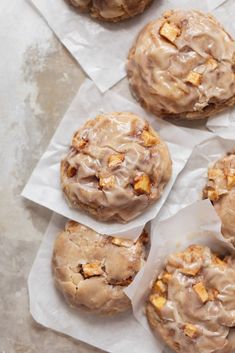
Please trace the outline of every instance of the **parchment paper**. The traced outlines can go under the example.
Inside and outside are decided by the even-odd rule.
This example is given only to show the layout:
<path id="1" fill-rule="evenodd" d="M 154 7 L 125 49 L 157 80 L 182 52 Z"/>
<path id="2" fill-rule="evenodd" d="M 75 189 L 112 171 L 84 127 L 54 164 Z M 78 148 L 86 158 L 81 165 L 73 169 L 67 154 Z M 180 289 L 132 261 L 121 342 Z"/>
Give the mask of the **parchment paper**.
<path id="1" fill-rule="evenodd" d="M 235 139 L 235 109 L 231 108 L 223 113 L 221 113 L 212 118 L 208 119 L 207 124 L 207 128 L 211 131 L 217 135 L 222 137 L 225 138 Z"/>
<path id="2" fill-rule="evenodd" d="M 151 115 L 144 112 L 144 110 L 137 105 L 114 93 L 109 91 L 102 95 L 96 87 L 90 80 L 86 80 L 57 129 L 47 150 L 42 157 L 32 174 L 22 193 L 23 196 L 52 210 L 66 217 L 77 221 L 93 229 L 102 234 L 110 234 L 122 237 L 126 237 L 134 239 L 139 236 L 145 224 L 157 215 L 166 199 L 178 175 L 185 165 L 195 145 L 208 137 L 208 132 L 196 131 L 190 129 L 184 130 L 162 120 L 157 119 Z M 147 119 L 158 132 L 168 145 L 173 162 L 173 174 L 161 197 L 155 204 L 150 207 L 141 215 L 132 221 L 126 224 L 100 222 L 81 211 L 69 207 L 62 193 L 60 186 L 60 162 L 64 154 L 67 153 L 73 133 L 87 120 L 103 112 L 110 112 L 112 111 L 130 111 L 139 115 Z"/>
<path id="3" fill-rule="evenodd" d="M 220 220 L 209 200 L 203 201 L 199 201 L 183 209 L 173 216 L 160 223 L 156 220 L 152 222 L 151 247 L 150 253 L 146 264 L 143 270 L 138 274 L 136 279 L 125 291 L 132 301 L 134 314 L 138 321 L 146 328 L 146 332 L 151 332 L 145 315 L 145 303 L 154 280 L 163 268 L 166 257 L 170 254 L 184 249 L 188 246 L 194 244 L 202 244 L 208 246 L 213 250 L 219 253 L 223 253 L 230 250 L 228 244 L 224 242 L 223 238 L 220 232 L 221 224 Z M 166 348 L 160 339 L 155 339 L 156 345 L 155 353 L 168 352 L 173 352 Z"/>
<path id="4" fill-rule="evenodd" d="M 92 79 L 102 92 L 106 91 L 126 75 L 125 70 L 125 61 L 129 50 L 136 36 L 142 27 L 151 20 L 160 16 L 165 10 L 173 8 L 194 9 L 198 9 L 204 11 L 214 12 L 218 19 L 229 29 L 234 21 L 235 11 L 232 5 L 233 0 L 208 0 L 204 1 L 192 0 L 155 0 L 153 4 L 142 15 L 127 21 L 118 24 L 98 22 L 86 15 L 78 12 L 68 5 L 65 0 L 31 0 L 34 5 L 44 17 L 52 29 L 61 41 L 80 64 L 89 77 Z"/>
<path id="5" fill-rule="evenodd" d="M 30 302 L 30 310 L 33 317 L 37 322 L 46 327 L 62 333 L 112 353 L 118 353 L 122 352 L 129 353 L 155 353 L 155 342 L 151 336 L 135 319 L 131 311 L 112 318 L 99 317 L 83 311 L 70 308 L 55 288 L 53 281 L 51 270 L 51 258 L 55 239 L 58 233 L 64 226 L 66 220 L 64 217 L 54 214 L 49 225 L 34 263 L 29 276 L 28 283 Z"/>
<path id="6" fill-rule="evenodd" d="M 168 198 L 158 216 L 158 221 L 165 219 L 173 215 L 183 207 L 185 207 L 201 199 L 202 197 L 202 191 L 207 181 L 207 175 L 208 167 L 212 165 L 217 160 L 225 156 L 227 152 L 235 150 L 235 140 L 225 139 L 215 136 L 196 146 L 191 155 L 184 169 L 179 176 Z"/>

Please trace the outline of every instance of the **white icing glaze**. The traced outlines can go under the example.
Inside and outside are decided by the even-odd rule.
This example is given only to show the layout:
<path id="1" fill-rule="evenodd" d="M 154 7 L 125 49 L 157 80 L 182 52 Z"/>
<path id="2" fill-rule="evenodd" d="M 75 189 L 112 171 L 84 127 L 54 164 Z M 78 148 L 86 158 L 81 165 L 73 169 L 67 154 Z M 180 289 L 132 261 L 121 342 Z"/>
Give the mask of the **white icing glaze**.
<path id="1" fill-rule="evenodd" d="M 127 64 L 127 71 L 131 88 L 134 94 L 144 107 L 158 116 L 164 116 L 196 118 L 210 115 L 214 110 L 223 109 L 219 106 L 223 103 L 227 107 L 225 102 L 235 96 L 235 78 L 234 71 L 235 43 L 218 22 L 210 15 L 195 11 L 174 10 L 168 12 L 160 19 L 151 22 L 142 30 L 130 52 Z M 164 23 L 168 23 L 179 29 L 180 33 L 174 42 L 170 42 L 160 34 L 160 30 Z M 201 74 L 201 83 L 197 87 L 186 81 L 187 76 L 192 70 Z M 216 60 L 216 68 L 207 61 L 211 59 Z M 203 109 L 208 109 L 208 114 L 204 113 Z"/>
<path id="2" fill-rule="evenodd" d="M 214 207 L 221 219 L 222 223 L 222 234 L 229 242 L 235 246 L 235 153 L 232 153 L 217 161 L 209 171 L 209 172 L 215 170 L 221 171 L 221 175 L 219 175 L 213 179 L 209 178 L 206 188 L 205 187 L 206 192 L 205 196 L 207 196 L 208 190 L 211 188 L 216 191 L 219 195 L 218 200 L 213 201 Z M 228 178 L 230 177 L 234 178 L 234 185 L 228 188 Z"/>
<path id="3" fill-rule="evenodd" d="M 163 190 L 171 175 L 171 161 L 168 149 L 166 145 L 144 120 L 130 113 L 114 113 L 96 117 L 97 118 L 86 123 L 76 134 L 88 141 L 84 148 L 80 149 L 71 148 L 68 154 L 62 162 L 61 167 L 61 179 L 62 187 L 69 202 L 72 207 L 79 207 L 89 212 L 93 215 L 102 220 L 115 220 L 121 222 L 127 222 L 142 213 L 147 207 L 160 198 Z M 149 194 L 138 194 L 134 189 L 134 183 L 135 179 L 143 175 L 147 175 L 151 183 L 151 189 Z M 158 142 L 152 146 L 146 147 L 141 138 L 141 133 L 146 129 L 152 133 L 156 138 Z M 123 161 L 115 168 L 109 167 L 109 158 L 114 154 L 119 154 L 123 155 Z M 113 187 L 101 188 L 99 180 L 103 177 L 109 177 L 113 178 Z M 67 172 L 68 165 L 76 169 L 76 174 L 72 177 L 68 177 Z"/>
<path id="4" fill-rule="evenodd" d="M 188 255 L 188 249 L 182 253 L 187 255 L 183 258 L 177 254 L 171 255 L 167 260 L 166 265 L 166 269 L 172 276 L 168 283 L 166 298 L 167 302 L 158 314 L 150 303 L 148 303 L 148 319 L 153 329 L 160 333 L 170 346 L 180 353 L 209 353 L 218 352 L 223 353 L 231 351 L 235 347 L 231 328 L 235 326 L 235 259 L 230 256 L 226 257 L 223 264 L 219 264 L 214 261 L 213 256 L 210 249 L 202 246 L 199 255 Z M 210 299 L 203 303 L 193 288 L 194 284 L 202 282 L 208 292 L 212 289 L 218 291 L 217 298 Z M 197 330 L 195 337 L 190 337 L 186 335 L 184 329 L 186 324 L 192 324 Z M 191 269 L 192 266 L 201 269 L 195 276 L 189 276 L 181 273 L 181 269 Z"/>

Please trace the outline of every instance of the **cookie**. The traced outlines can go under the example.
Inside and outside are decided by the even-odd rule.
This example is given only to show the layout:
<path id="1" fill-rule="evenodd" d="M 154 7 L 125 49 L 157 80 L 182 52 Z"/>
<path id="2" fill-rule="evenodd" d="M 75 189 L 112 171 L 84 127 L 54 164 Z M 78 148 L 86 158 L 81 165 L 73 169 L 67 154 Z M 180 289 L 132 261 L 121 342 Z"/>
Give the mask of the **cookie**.
<path id="1" fill-rule="evenodd" d="M 67 0 L 71 5 L 80 10 L 89 12 L 91 16 L 99 20 L 113 22 L 118 22 L 135 16 L 142 13 L 147 7 L 151 4 L 152 0 L 92 0 Z"/>
<path id="2" fill-rule="evenodd" d="M 151 205 L 160 198 L 164 188 L 171 176 L 172 169 L 170 155 L 166 145 L 148 123 L 132 113 L 111 113 L 98 116 L 94 119 L 89 121 L 74 134 L 71 147 L 68 154 L 61 162 L 61 185 L 70 206 L 86 211 L 97 219 L 104 221 L 115 221 L 125 223 L 133 219 L 142 213 Z"/>
<path id="3" fill-rule="evenodd" d="M 98 314 L 110 315 L 122 312 L 128 310 L 131 306 L 130 301 L 123 291 L 132 281 L 144 263 L 146 252 L 145 246 L 148 240 L 147 233 L 143 232 L 139 239 L 135 242 L 128 240 L 101 235 L 90 229 L 73 221 L 68 221 L 64 231 L 59 234 L 54 246 L 52 265 L 56 286 L 71 306 L 85 309 Z"/>
<path id="4" fill-rule="evenodd" d="M 208 171 L 208 181 L 206 186 L 203 191 L 204 198 L 209 198 L 213 204 L 217 212 L 221 219 L 222 225 L 222 233 L 225 238 L 235 247 L 235 152 L 229 154 L 223 158 L 217 161 Z"/>
<path id="5" fill-rule="evenodd" d="M 235 323 L 235 258 L 230 256 L 222 258 L 212 252 L 208 247 L 197 245 L 192 245 L 182 252 L 171 255 L 167 258 L 165 267 L 154 283 L 147 303 L 146 312 L 149 323 L 153 331 L 156 335 L 161 337 L 166 344 L 175 351 L 181 353 L 226 353 L 232 351 L 235 347 L 235 343 L 233 331 Z"/>
<path id="6" fill-rule="evenodd" d="M 235 42 L 213 16 L 202 12 L 190 10 L 172 10 L 165 13 L 161 18 L 151 22 L 141 31 L 130 51 L 127 63 L 127 73 L 131 90 L 133 94 L 143 107 L 159 117 L 179 118 L 192 120 L 206 118 L 235 104 Z"/>

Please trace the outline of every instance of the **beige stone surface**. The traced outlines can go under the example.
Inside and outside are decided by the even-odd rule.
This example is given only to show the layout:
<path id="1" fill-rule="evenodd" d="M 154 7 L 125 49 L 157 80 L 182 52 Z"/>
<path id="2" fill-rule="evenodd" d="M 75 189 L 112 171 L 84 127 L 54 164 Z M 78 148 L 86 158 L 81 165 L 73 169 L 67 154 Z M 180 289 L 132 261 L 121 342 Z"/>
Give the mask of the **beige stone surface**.
<path id="1" fill-rule="evenodd" d="M 24 0 L 17 0 L 10 2 L 3 0 L 0 5 L 0 26 L 1 46 L 0 75 L 1 82 L 0 91 L 0 141 L 1 145 L 0 154 L 1 171 L 0 176 L 0 188 L 1 192 L 0 205 L 0 249 L 1 253 L 0 260 L 0 353 L 34 353 L 41 352 L 52 353 L 56 352 L 73 353 L 78 352 L 91 353 L 100 351 L 83 343 L 68 338 L 36 324 L 30 315 L 27 287 L 27 278 L 52 212 L 20 198 L 20 193 L 30 174 L 47 145 L 64 113 L 85 77 L 81 69 L 56 39 L 44 22 L 32 8 Z"/>

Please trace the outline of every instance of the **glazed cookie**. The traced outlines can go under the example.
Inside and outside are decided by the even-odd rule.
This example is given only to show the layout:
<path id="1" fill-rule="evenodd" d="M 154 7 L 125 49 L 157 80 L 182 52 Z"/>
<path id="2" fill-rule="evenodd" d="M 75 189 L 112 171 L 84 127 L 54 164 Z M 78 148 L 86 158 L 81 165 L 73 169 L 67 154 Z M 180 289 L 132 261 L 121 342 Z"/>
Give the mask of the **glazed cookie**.
<path id="1" fill-rule="evenodd" d="M 219 23 L 211 15 L 196 11 L 173 10 L 165 13 L 162 18 L 151 22 L 141 31 L 134 45 L 130 51 L 127 64 L 127 72 L 131 89 L 134 95 L 143 107 L 160 117 L 191 119 L 197 119 L 206 118 L 235 104 L 235 42 Z"/>
<path id="2" fill-rule="evenodd" d="M 203 193 L 204 198 L 209 198 L 213 204 L 217 212 L 221 219 L 222 223 L 222 233 L 225 238 L 235 247 L 235 153 L 231 153 L 226 156 L 215 163 L 213 167 L 208 169 L 208 181 Z"/>
<path id="3" fill-rule="evenodd" d="M 147 317 L 150 325 L 154 333 L 159 336 L 174 350 L 181 353 L 227 353 L 235 348 L 235 338 L 234 334 L 235 320 L 235 258 L 228 256 L 222 259 L 213 253 L 208 247 L 196 245 L 192 245 L 182 252 L 171 255 L 167 258 L 165 269 L 158 277 L 153 285 L 152 290 L 147 303 Z"/>
<path id="4" fill-rule="evenodd" d="M 110 315 L 128 310 L 131 306 L 129 298 L 125 294 L 123 289 L 129 285 L 142 266 L 146 255 L 145 246 L 148 240 L 147 233 L 143 232 L 139 239 L 135 242 L 128 240 L 101 235 L 90 229 L 73 221 L 70 221 L 66 224 L 64 232 L 60 233 L 55 243 L 52 262 L 54 276 L 57 287 L 71 306 L 83 308 L 96 313 Z"/>
<path id="5" fill-rule="evenodd" d="M 90 120 L 74 134 L 72 145 L 68 154 L 61 162 L 61 182 L 62 188 L 71 207 L 79 208 L 88 212 L 99 220 L 106 221 L 116 221 L 124 223 L 129 221 L 141 214 L 149 206 L 159 199 L 166 184 L 170 180 L 172 167 L 168 148 L 155 131 L 151 128 L 147 122 L 131 113 L 111 113 L 95 117 L 94 121 Z"/>
<path id="6" fill-rule="evenodd" d="M 89 12 L 91 16 L 97 19 L 105 21 L 116 22 L 133 17 L 143 12 L 150 4 L 153 0 L 67 0 L 69 3 L 80 10 Z"/>

